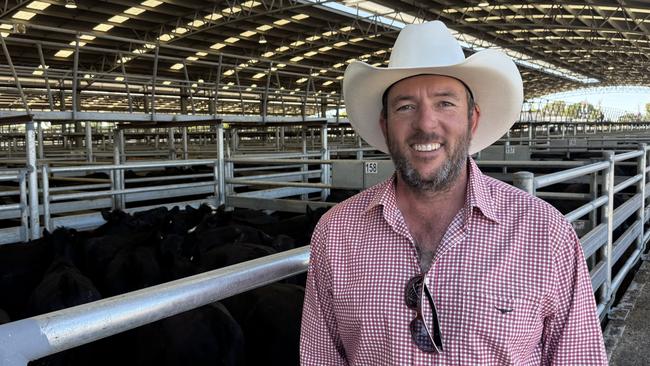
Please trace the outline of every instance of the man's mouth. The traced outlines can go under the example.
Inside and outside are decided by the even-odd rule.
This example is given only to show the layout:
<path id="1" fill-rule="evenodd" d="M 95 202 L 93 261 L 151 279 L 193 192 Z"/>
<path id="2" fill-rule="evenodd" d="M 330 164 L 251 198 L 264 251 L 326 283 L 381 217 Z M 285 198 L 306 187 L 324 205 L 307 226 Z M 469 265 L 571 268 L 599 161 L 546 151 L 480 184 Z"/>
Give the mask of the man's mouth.
<path id="1" fill-rule="evenodd" d="M 441 143 L 429 143 L 427 144 L 415 144 L 411 145 L 413 149 L 419 152 L 428 152 L 437 150 L 441 147 Z"/>

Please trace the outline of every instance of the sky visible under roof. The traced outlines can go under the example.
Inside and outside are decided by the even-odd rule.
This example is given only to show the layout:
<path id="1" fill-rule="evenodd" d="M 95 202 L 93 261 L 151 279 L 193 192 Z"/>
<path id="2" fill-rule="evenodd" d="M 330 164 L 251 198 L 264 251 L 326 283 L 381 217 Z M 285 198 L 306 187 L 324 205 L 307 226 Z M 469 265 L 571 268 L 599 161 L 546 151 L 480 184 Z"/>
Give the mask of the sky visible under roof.
<path id="1" fill-rule="evenodd" d="M 590 88 L 573 91 L 550 94 L 533 100 L 533 101 L 546 100 L 563 100 L 569 104 L 582 102 L 585 101 L 595 106 L 600 106 L 612 112 L 625 113 L 641 113 L 642 115 L 646 113 L 645 105 L 650 102 L 650 87 L 629 87 L 621 86 L 619 87 L 603 87 Z"/>

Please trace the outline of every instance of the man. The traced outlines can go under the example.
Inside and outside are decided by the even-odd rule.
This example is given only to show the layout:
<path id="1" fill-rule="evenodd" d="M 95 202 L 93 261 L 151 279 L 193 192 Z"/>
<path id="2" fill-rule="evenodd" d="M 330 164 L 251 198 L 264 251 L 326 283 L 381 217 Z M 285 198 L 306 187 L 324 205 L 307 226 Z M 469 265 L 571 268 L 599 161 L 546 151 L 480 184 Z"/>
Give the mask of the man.
<path id="1" fill-rule="evenodd" d="M 349 119 L 356 130 L 368 143 L 391 155 L 397 171 L 392 178 L 361 193 L 330 210 L 319 222 L 313 236 L 301 337 L 301 360 L 303 365 L 500 365 L 603 365 L 607 363 L 589 275 L 579 241 L 569 223 L 552 206 L 513 187 L 483 175 L 469 156 L 494 142 L 508 130 L 519 114 L 523 97 L 522 80 L 512 60 L 496 50 L 481 51 L 466 59 L 459 44 L 440 21 L 404 27 L 395 43 L 388 68 L 376 68 L 361 62 L 351 63 L 345 72 L 344 92 Z"/>

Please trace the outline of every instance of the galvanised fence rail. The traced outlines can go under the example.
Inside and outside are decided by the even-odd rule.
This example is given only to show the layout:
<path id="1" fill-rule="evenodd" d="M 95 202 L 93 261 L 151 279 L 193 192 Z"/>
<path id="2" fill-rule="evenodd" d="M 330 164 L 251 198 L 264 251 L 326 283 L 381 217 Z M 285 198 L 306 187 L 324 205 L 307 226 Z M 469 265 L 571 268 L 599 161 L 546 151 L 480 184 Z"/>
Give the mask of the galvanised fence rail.
<path id="1" fill-rule="evenodd" d="M 541 189 L 552 185 L 586 177 L 590 185 L 590 192 L 579 193 L 570 193 L 560 197 L 566 199 L 584 198 L 585 193 L 588 201 L 565 215 L 568 221 L 574 222 L 582 217 L 589 216 L 589 230 L 580 237 L 585 256 L 589 264 L 592 286 L 596 294 L 599 315 L 602 320 L 607 314 L 615 300 L 616 294 L 624 279 L 639 260 L 645 251 L 647 243 L 650 238 L 650 231 L 645 228 L 648 218 L 649 207 L 646 203 L 650 190 L 647 181 L 647 175 L 650 170 L 647 163 L 649 147 L 643 143 L 638 150 L 617 154 L 610 151 L 605 152 L 602 160 L 594 163 L 549 174 L 537 176 L 529 172 L 518 172 L 514 174 L 514 184 L 524 190 L 532 194 L 539 194 Z M 616 167 L 630 161 L 634 162 L 635 174 L 616 177 Z M 625 194 L 625 200 L 615 207 L 615 195 L 622 194 L 624 190 L 631 191 Z"/>

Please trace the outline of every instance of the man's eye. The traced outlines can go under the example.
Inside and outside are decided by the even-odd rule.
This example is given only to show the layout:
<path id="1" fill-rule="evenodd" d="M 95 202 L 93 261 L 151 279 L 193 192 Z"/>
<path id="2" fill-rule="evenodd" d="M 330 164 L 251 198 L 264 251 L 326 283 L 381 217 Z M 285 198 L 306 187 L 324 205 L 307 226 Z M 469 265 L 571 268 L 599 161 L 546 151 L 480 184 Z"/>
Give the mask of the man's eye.
<path id="1" fill-rule="evenodd" d="M 414 105 L 408 104 L 406 105 L 404 105 L 397 107 L 396 111 L 402 111 L 413 110 L 415 109 Z"/>
<path id="2" fill-rule="evenodd" d="M 451 102 L 447 101 L 442 101 L 438 104 L 440 104 L 440 106 L 445 107 L 450 107 L 455 106 L 455 104 Z"/>

